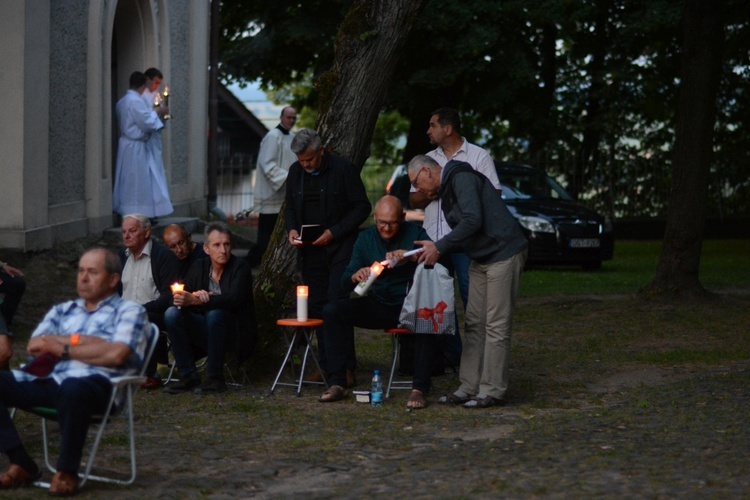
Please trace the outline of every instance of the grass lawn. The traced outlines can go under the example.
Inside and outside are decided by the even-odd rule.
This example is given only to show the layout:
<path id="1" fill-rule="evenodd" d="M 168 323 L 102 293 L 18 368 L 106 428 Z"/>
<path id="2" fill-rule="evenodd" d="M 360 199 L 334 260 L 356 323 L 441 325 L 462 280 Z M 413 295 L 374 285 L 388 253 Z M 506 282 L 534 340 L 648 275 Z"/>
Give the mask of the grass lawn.
<path id="1" fill-rule="evenodd" d="M 532 297 L 552 295 L 605 295 L 634 294 L 649 283 L 654 277 L 662 246 L 661 241 L 617 241 L 615 247 L 615 254 L 613 260 L 604 262 L 600 271 L 583 271 L 577 266 L 561 266 L 535 267 L 526 270 L 521 280 L 521 297 Z M 704 287 L 711 291 L 729 288 L 746 288 L 750 286 L 750 240 L 709 240 L 703 242 L 703 252 L 700 267 L 700 280 Z"/>

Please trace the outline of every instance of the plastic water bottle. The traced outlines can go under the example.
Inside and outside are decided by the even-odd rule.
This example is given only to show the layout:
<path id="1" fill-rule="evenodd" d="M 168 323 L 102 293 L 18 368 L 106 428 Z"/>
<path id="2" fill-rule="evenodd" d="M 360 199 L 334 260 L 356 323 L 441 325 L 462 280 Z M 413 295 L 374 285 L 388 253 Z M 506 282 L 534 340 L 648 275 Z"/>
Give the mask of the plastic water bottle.
<path id="1" fill-rule="evenodd" d="M 370 396 L 371 406 L 376 407 L 380 407 L 383 403 L 383 390 L 379 370 L 375 370 L 374 375 L 372 379 L 372 385 L 371 392 Z"/>

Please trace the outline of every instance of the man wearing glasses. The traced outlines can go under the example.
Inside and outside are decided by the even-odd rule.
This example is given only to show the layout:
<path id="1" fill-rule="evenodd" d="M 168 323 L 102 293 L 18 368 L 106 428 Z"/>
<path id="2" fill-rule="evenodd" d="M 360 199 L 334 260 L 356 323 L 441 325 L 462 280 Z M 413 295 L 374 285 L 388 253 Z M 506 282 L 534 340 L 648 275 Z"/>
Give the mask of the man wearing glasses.
<path id="1" fill-rule="evenodd" d="M 385 196 L 376 203 L 374 214 L 375 226 L 360 233 L 355 243 L 351 258 L 341 278 L 341 287 L 351 292 L 356 285 L 367 280 L 372 263 L 393 259 L 400 261 L 395 267 L 386 267 L 372 285 L 367 295 L 360 298 L 348 298 L 328 303 L 324 309 L 324 313 L 329 389 L 318 399 L 322 402 L 333 402 L 346 398 L 346 376 L 347 356 L 354 352 L 354 326 L 369 329 L 379 329 L 397 326 L 401 309 L 406 296 L 408 283 L 412 278 L 417 265 L 416 258 L 402 260 L 405 252 L 414 249 L 414 241 L 429 239 L 422 227 L 404 221 L 404 212 L 400 201 L 395 196 Z M 414 389 L 424 394 L 429 390 L 432 367 L 435 356 L 436 346 L 434 335 L 418 335 L 425 338 L 426 349 L 419 345 L 415 349 L 419 354 L 415 362 Z"/>
<path id="2" fill-rule="evenodd" d="M 426 154 L 443 167 L 451 160 L 465 162 L 488 178 L 497 191 L 501 190 L 493 159 L 485 149 L 468 142 L 461 134 L 461 122 L 459 112 L 450 108 L 441 108 L 434 111 L 430 118 L 427 133 L 430 141 L 436 148 Z M 441 200 L 412 188 L 409 197 L 409 203 L 412 208 L 424 208 L 425 213 L 423 225 L 427 233 L 433 241 L 437 241 L 452 231 L 441 210 Z M 469 281 L 468 272 L 470 260 L 464 252 L 451 253 L 448 260 L 455 273 L 464 307 L 468 307 L 468 297 Z M 459 364 L 462 348 L 460 335 L 446 336 L 443 351 L 446 364 L 454 367 Z"/>
<path id="3" fill-rule="evenodd" d="M 441 403 L 462 405 L 468 408 L 485 408 L 503 404 L 508 384 L 512 319 L 522 270 L 526 261 L 528 242 L 489 179 L 464 162 L 449 161 L 444 168 L 428 155 L 418 155 L 408 164 L 408 176 L 414 187 L 426 196 L 440 199 L 443 213 L 452 230 L 437 241 L 414 241 L 425 249 L 418 260 L 432 266 L 442 255 L 463 252 L 472 260 L 469 269 L 469 299 L 465 314 L 465 335 L 459 374 L 461 385 L 456 391 L 439 399 Z"/>

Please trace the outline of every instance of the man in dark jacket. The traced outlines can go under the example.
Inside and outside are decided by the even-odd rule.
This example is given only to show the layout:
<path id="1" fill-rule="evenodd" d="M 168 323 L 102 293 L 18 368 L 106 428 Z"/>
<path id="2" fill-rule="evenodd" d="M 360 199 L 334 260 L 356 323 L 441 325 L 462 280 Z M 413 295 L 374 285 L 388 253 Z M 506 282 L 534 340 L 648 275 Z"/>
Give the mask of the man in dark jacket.
<path id="1" fill-rule="evenodd" d="M 161 331 L 165 331 L 164 314 L 172 302 L 170 285 L 179 280 L 179 263 L 176 257 L 163 245 L 151 238 L 151 222 L 144 214 L 130 214 L 123 217 L 121 227 L 124 247 L 119 250 L 119 255 L 122 265 L 122 274 L 119 290 L 123 298 L 140 304 L 146 309 L 150 322 L 157 325 Z M 166 337 L 160 339 L 147 371 L 148 377 L 142 388 L 152 390 L 161 387 L 162 383 L 156 372 L 158 362 L 168 363 L 168 347 Z"/>
<path id="2" fill-rule="evenodd" d="M 469 271 L 469 296 L 465 314 L 466 322 L 464 343 L 459 374 L 461 382 L 459 389 L 438 401 L 453 404 L 462 404 L 469 408 L 483 408 L 503 404 L 508 385 L 510 344 L 512 319 L 521 273 L 526 260 L 528 243 L 514 218 L 489 180 L 465 162 L 449 161 L 443 169 L 434 159 L 421 154 L 409 162 L 408 174 L 413 186 L 433 199 L 438 194 L 446 220 L 452 231 L 437 241 L 417 241 L 426 248 L 420 258 L 427 265 L 434 264 L 442 254 L 464 250 L 471 260 Z"/>
<path id="3" fill-rule="evenodd" d="M 225 354 L 229 351 L 235 352 L 239 363 L 249 357 L 257 336 L 257 329 L 252 291 L 252 278 L 250 265 L 245 260 L 232 255 L 231 231 L 225 223 L 213 222 L 207 225 L 204 231 L 204 249 L 209 257 L 195 261 L 185 278 L 184 291 L 174 291 L 174 305 L 167 310 L 165 320 L 180 380 L 167 386 L 166 392 L 177 394 L 193 390 L 199 394 L 224 392 L 226 388 L 223 371 Z M 207 352 L 206 380 L 202 383 L 196 369 L 191 344 L 197 345 Z"/>
<path id="4" fill-rule="evenodd" d="M 286 188 L 285 223 L 289 243 L 299 249 L 298 255 L 304 284 L 309 287 L 309 318 L 322 318 L 323 308 L 326 303 L 349 295 L 340 286 L 341 276 L 350 258 L 359 227 L 369 215 L 371 207 L 358 169 L 349 161 L 326 151 L 317 133 L 309 129 L 301 129 L 294 138 L 291 147 L 298 159 L 289 169 Z M 326 369 L 325 339 L 322 328 L 316 331 L 321 368 Z M 300 241 L 300 233 L 303 226 L 317 229 L 320 234 L 311 241 Z M 354 366 L 348 366 L 349 371 L 353 371 Z"/>
<path id="5" fill-rule="evenodd" d="M 164 228 L 162 235 L 162 239 L 166 247 L 176 256 L 180 263 L 179 280 L 183 281 L 193 263 L 197 260 L 202 259 L 207 257 L 202 245 L 199 245 L 192 241 L 191 235 L 181 226 L 177 224 L 170 224 Z"/>

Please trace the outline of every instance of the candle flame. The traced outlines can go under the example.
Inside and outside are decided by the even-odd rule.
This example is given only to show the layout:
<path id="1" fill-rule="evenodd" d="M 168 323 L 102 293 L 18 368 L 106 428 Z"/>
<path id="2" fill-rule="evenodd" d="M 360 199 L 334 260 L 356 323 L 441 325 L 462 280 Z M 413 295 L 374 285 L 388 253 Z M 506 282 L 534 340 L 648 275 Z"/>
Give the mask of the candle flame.
<path id="1" fill-rule="evenodd" d="M 308 296 L 308 286 L 297 286 L 297 296 Z"/>
<path id="2" fill-rule="evenodd" d="M 184 291 L 184 286 L 186 285 L 177 282 L 173 284 L 172 283 L 171 288 L 172 292 Z"/>
<path id="3" fill-rule="evenodd" d="M 372 264 L 371 268 L 371 272 L 377 275 L 378 275 L 383 271 L 384 267 L 380 262 L 376 262 Z"/>

